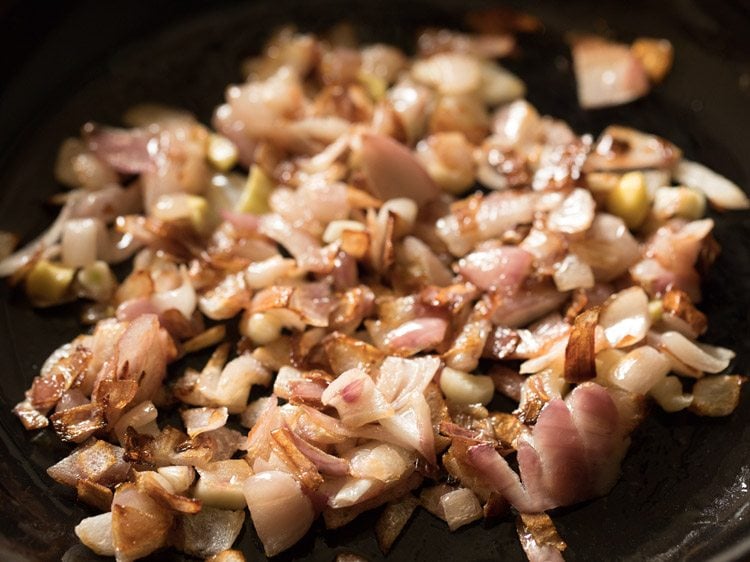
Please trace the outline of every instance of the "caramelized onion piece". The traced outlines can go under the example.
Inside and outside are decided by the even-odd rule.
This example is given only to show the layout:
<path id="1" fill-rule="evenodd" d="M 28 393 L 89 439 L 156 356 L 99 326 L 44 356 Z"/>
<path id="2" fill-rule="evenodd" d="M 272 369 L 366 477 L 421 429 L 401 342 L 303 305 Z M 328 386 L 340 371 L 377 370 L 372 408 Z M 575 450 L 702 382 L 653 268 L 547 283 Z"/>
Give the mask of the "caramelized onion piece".
<path id="1" fill-rule="evenodd" d="M 560 537 L 550 517 L 546 514 L 522 514 L 517 517 L 517 531 L 523 548 L 530 562 L 554 562 L 563 560 L 562 553 L 567 547 L 566 543 Z"/>
<path id="2" fill-rule="evenodd" d="M 112 531 L 116 557 L 120 559 L 132 560 L 145 556 L 166 545 L 168 536 L 168 532 L 172 525 L 174 516 L 170 510 L 137 489 L 134 483 L 125 483 L 118 487 L 115 493 L 112 505 Z"/>
<path id="3" fill-rule="evenodd" d="M 214 556 L 219 556 L 233 545 L 243 528 L 245 519 L 245 512 L 216 509 L 209 507 L 204 507 L 199 513 L 180 516 L 176 524 L 176 528 L 172 533 L 172 543 L 179 550 L 191 556 L 206 558 Z"/>
<path id="4" fill-rule="evenodd" d="M 565 351 L 564 377 L 567 382 L 578 383 L 595 378 L 596 374 L 595 353 L 595 336 L 599 313 L 597 307 L 583 312 L 576 317 Z"/>
<path id="5" fill-rule="evenodd" d="M 703 416 L 717 417 L 728 416 L 736 409 L 739 403 L 741 386 L 747 381 L 746 377 L 735 375 L 719 375 L 704 378 L 696 382 L 693 388 L 693 401 L 690 407 L 691 411 Z"/>
<path id="6" fill-rule="evenodd" d="M 419 504 L 419 500 L 413 494 L 408 494 L 401 499 L 388 503 L 378 519 L 375 526 L 375 531 L 379 547 L 383 553 L 387 555 L 396 540 L 401 533 Z"/>

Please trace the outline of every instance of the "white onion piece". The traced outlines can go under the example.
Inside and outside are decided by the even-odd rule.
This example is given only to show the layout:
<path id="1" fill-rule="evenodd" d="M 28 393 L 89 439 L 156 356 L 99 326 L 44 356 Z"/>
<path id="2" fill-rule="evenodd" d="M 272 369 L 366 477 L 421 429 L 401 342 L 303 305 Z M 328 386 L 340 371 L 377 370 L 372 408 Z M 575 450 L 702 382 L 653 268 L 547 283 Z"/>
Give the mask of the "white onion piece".
<path id="1" fill-rule="evenodd" d="M 387 98 L 396 114 L 400 119 L 405 130 L 408 142 L 413 143 L 422 135 L 434 101 L 434 94 L 432 90 L 426 87 L 408 80 L 403 80 L 387 91 Z"/>
<path id="2" fill-rule="evenodd" d="M 619 361 L 613 370 L 611 377 L 614 383 L 628 391 L 640 394 L 645 394 L 665 377 L 671 369 L 671 363 L 666 356 L 650 346 L 642 346 L 631 351 Z"/>
<path id="3" fill-rule="evenodd" d="M 462 256 L 474 249 L 478 242 L 499 236 L 518 225 L 532 222 L 539 197 L 537 193 L 520 193 L 513 191 L 503 191 L 490 194 L 483 198 L 476 212 L 472 226 L 477 228 L 466 229 L 462 220 L 453 213 L 439 219 L 436 224 L 438 236 L 444 241 L 453 255 Z"/>
<path id="4" fill-rule="evenodd" d="M 384 427 L 393 438 L 403 447 L 417 451 L 431 464 L 435 464 L 435 456 L 434 437 L 431 420 L 431 410 L 424 397 L 425 396 L 412 394 L 408 403 L 397 412 L 394 416 L 380 420 L 380 425 Z"/>
<path id="5" fill-rule="evenodd" d="M 554 370 L 562 373 L 562 368 L 564 364 L 565 354 L 565 350 L 569 338 L 567 334 L 550 346 L 547 352 L 538 356 L 527 360 L 520 365 L 519 370 L 520 374 L 526 374 L 537 373 L 550 367 L 554 367 Z"/>
<path id="6" fill-rule="evenodd" d="M 217 383 L 210 394 L 217 403 L 228 407 L 229 413 L 240 413 L 245 409 L 251 387 L 255 384 L 266 386 L 270 383 L 270 373 L 255 359 L 248 355 L 241 355 L 228 363 L 222 371 Z"/>
<path id="7" fill-rule="evenodd" d="M 594 219 L 585 239 L 571 242 L 571 250 L 591 267 L 597 281 L 608 282 L 622 274 L 639 259 L 641 253 L 638 243 L 622 220 L 618 217 L 604 213 L 598 213 Z"/>
<path id="8" fill-rule="evenodd" d="M 747 379 L 738 375 L 719 375 L 702 378 L 693 386 L 693 402 L 690 409 L 700 415 L 714 417 L 727 416 L 734 412 L 739 404 L 742 383 Z"/>
<path id="9" fill-rule="evenodd" d="M 413 65 L 411 71 L 413 77 L 418 81 L 435 88 L 443 94 L 452 95 L 464 94 L 478 90 L 482 82 L 482 76 L 481 67 L 477 59 L 471 56 L 460 53 L 449 52 L 447 53 L 439 53 L 423 60 L 417 60 Z"/>
<path id="10" fill-rule="evenodd" d="M 399 247 L 399 256 L 404 263 L 411 264 L 424 277 L 426 282 L 439 286 L 445 286 L 451 283 L 453 276 L 449 268 L 444 265 L 440 260 L 424 242 L 418 238 L 411 236 L 406 236 Z"/>
<path id="11" fill-rule="evenodd" d="M 373 442 L 353 449 L 347 453 L 345 457 L 349 462 L 351 475 L 356 478 L 369 479 L 375 479 L 385 483 L 395 482 L 405 476 L 414 466 L 415 456 L 404 449 L 393 444 Z"/>
<path id="12" fill-rule="evenodd" d="M 482 518 L 483 514 L 482 508 L 476 495 L 469 488 L 460 488 L 460 489 L 449 492 L 440 497 L 440 503 L 445 519 L 448 524 L 450 530 L 453 531 L 465 525 Z"/>
<path id="13" fill-rule="evenodd" d="M 304 380 L 299 370 L 287 365 L 284 365 L 279 369 L 274 382 L 273 393 L 277 396 L 285 400 L 289 400 L 292 395 L 292 383 Z"/>
<path id="14" fill-rule="evenodd" d="M 486 104 L 494 106 L 510 102 L 523 97 L 526 92 L 525 84 L 516 76 L 499 65 L 493 62 L 486 61 L 481 64 L 481 83 L 480 94 Z"/>
<path id="15" fill-rule="evenodd" d="M 393 407 L 398 410 L 405 406 L 413 395 L 422 396 L 427 386 L 433 379 L 440 366 L 440 360 L 436 357 L 401 358 L 392 356 L 386 358 L 381 365 L 376 381 L 376 385 L 385 399 L 391 403 Z"/>
<path id="16" fill-rule="evenodd" d="M 360 478 L 348 477 L 343 483 L 339 489 L 328 499 L 328 506 L 337 509 L 351 506 L 370 498 L 381 492 L 385 486 L 380 480 L 369 478 Z"/>
<path id="17" fill-rule="evenodd" d="M 495 291 L 515 292 L 518 288 L 532 272 L 533 256 L 524 250 L 514 246 L 500 246 L 473 252 L 461 259 L 457 264 L 458 270 L 466 279 L 481 289 Z"/>
<path id="18" fill-rule="evenodd" d="M 409 148 L 389 137 L 370 133 L 362 135 L 360 152 L 362 171 L 372 192 L 382 200 L 386 200 L 403 197 L 410 198 L 420 205 L 435 199 L 440 195 L 440 188 L 434 182 L 415 155 Z"/>
<path id="19" fill-rule="evenodd" d="M 494 134 L 491 138 L 497 141 L 505 147 L 510 148 L 528 141 L 538 131 L 541 117 L 535 108 L 525 100 L 517 100 L 498 109 L 493 119 L 492 129 Z"/>
<path id="20" fill-rule="evenodd" d="M 244 483 L 252 473 L 250 466 L 244 459 L 231 459 L 211 462 L 203 467 L 195 467 L 200 477 L 194 487 L 192 493 L 195 498 L 201 500 L 205 506 L 234 510 L 244 509 L 246 502 L 244 488 Z"/>
<path id="21" fill-rule="evenodd" d="M 587 289 L 593 287 L 595 283 L 594 275 L 590 266 L 574 254 L 568 254 L 563 260 L 556 265 L 553 275 L 553 279 L 558 290 L 563 292 L 581 288 Z"/>
<path id="22" fill-rule="evenodd" d="M 648 309 L 648 295 L 639 287 L 631 287 L 616 294 L 604 305 L 599 316 L 599 325 L 603 328 L 606 339 L 613 347 L 627 347 L 640 341 L 646 336 L 651 324 L 651 319 Z"/>
<path id="23" fill-rule="evenodd" d="M 270 383 L 271 375 L 262 365 L 259 361 L 246 353 L 229 362 L 222 369 L 222 365 L 208 365 L 194 380 L 189 383 L 189 388 L 180 394 L 180 399 L 187 404 L 198 406 L 210 406 L 215 407 L 226 406 L 230 414 L 238 414 L 243 412 L 246 406 L 251 387 L 256 384 L 266 386 Z"/>
<path id="24" fill-rule="evenodd" d="M 182 411 L 181 415 L 188 434 L 191 438 L 195 437 L 199 434 L 215 430 L 225 425 L 228 419 L 228 411 L 226 407 L 215 408 L 205 407 L 193 408 Z"/>
<path id="25" fill-rule="evenodd" d="M 166 507 L 138 488 L 132 483 L 126 482 L 118 486 L 115 491 L 112 503 L 112 524 L 113 542 L 115 546 L 115 555 L 117 560 L 134 560 L 144 557 L 165 546 L 168 538 L 167 534 L 174 521 L 174 513 Z"/>
<path id="26" fill-rule="evenodd" d="M 74 529 L 75 533 L 84 545 L 100 556 L 115 556 L 115 550 L 112 531 L 112 512 L 107 512 L 98 515 L 82 519 L 78 525 Z"/>
<path id="27" fill-rule="evenodd" d="M 182 266 L 180 269 L 182 280 L 180 286 L 174 289 L 156 293 L 151 297 L 151 301 L 159 312 L 164 312 L 170 309 L 176 309 L 187 319 L 191 318 L 195 310 L 198 303 L 198 299 L 190 278 L 186 267 Z"/>
<path id="28" fill-rule="evenodd" d="M 701 371 L 712 373 L 719 373 L 727 367 L 734 356 L 734 353 L 724 348 L 716 347 L 705 345 L 700 345 L 690 340 L 678 332 L 666 332 L 660 335 L 661 342 L 665 348 L 679 360 L 689 366 Z"/>
<path id="29" fill-rule="evenodd" d="M 214 287 L 200 296 L 198 300 L 198 304 L 200 311 L 208 317 L 214 320 L 224 320 L 233 317 L 245 307 L 249 303 L 250 297 L 246 287 L 245 276 L 242 272 L 232 274 L 228 274 Z"/>
<path id="30" fill-rule="evenodd" d="M 645 95 L 649 89 L 648 77 L 643 66 L 627 45 L 614 43 L 595 37 L 588 37 L 577 40 L 572 47 L 573 62 L 577 85 L 579 104 L 585 109 L 613 106 L 626 103 Z"/>
<path id="31" fill-rule="evenodd" d="M 214 556 L 232 547 L 243 527 L 245 516 L 244 510 L 229 511 L 209 507 L 205 507 L 198 513 L 181 517 L 176 529 L 174 545 L 178 550 L 192 556 L 212 561 Z"/>
<path id="32" fill-rule="evenodd" d="M 350 369 L 339 376 L 327 387 L 322 396 L 323 404 L 333 406 L 338 412 L 343 423 L 350 427 L 359 427 L 367 423 L 392 416 L 394 412 L 390 405 L 385 399 L 372 380 L 365 372 L 359 369 Z"/>
<path id="33" fill-rule="evenodd" d="M 97 259 L 98 238 L 103 234 L 104 227 L 100 220 L 91 218 L 69 219 L 65 224 L 62 235 L 61 250 L 63 263 L 70 267 L 85 267 Z"/>
<path id="34" fill-rule="evenodd" d="M 674 177 L 678 182 L 702 192 L 711 203 L 722 209 L 745 209 L 750 208 L 750 200 L 741 188 L 726 178 L 720 175 L 701 164 L 687 160 L 682 160 L 677 165 L 674 171 Z"/>
<path id="35" fill-rule="evenodd" d="M 191 466 L 165 466 L 156 468 L 158 473 L 164 478 L 169 485 L 172 491 L 177 494 L 181 494 L 187 490 L 192 484 L 195 479 L 196 474 L 195 469 Z"/>
<path id="36" fill-rule="evenodd" d="M 70 198 L 56 219 L 49 228 L 32 241 L 6 258 L 0 261 L 0 277 L 5 277 L 13 274 L 19 269 L 27 264 L 39 253 L 57 243 L 62 233 L 67 220 L 71 217 L 73 208 L 73 198 Z"/>
<path id="37" fill-rule="evenodd" d="M 263 545 L 266 556 L 273 556 L 289 548 L 305 535 L 312 523 L 315 515 L 311 502 L 302 491 L 299 484 L 288 474 L 277 471 L 269 471 L 251 476 L 244 484 L 244 492 L 254 526 Z"/>
<path id="38" fill-rule="evenodd" d="M 572 234 L 588 230 L 591 226 L 595 216 L 596 204 L 592 196 L 590 191 L 586 189 L 576 188 L 564 199 L 562 203 L 551 212 L 548 217 L 547 225 L 550 230 L 568 234 Z"/>
<path id="39" fill-rule="evenodd" d="M 665 412 L 674 412 L 682 410 L 690 406 L 693 401 L 693 396 L 688 394 L 684 394 L 682 384 L 679 378 L 674 376 L 667 376 L 658 382 L 650 389 L 649 394 L 662 408 Z"/>
<path id="40" fill-rule="evenodd" d="M 459 132 L 443 132 L 428 136 L 417 144 L 416 151 L 418 157 L 431 177 L 443 190 L 457 195 L 463 193 L 474 183 L 476 175 L 476 166 L 473 155 L 474 147 L 467 139 L 465 135 Z"/>
<path id="41" fill-rule="evenodd" d="M 384 338 L 384 342 L 387 347 L 395 351 L 412 354 L 432 347 L 443 341 L 448 327 L 448 323 L 444 318 L 428 317 L 411 320 L 406 322 L 388 332 Z"/>
<path id="42" fill-rule="evenodd" d="M 293 259 L 283 258 L 280 254 L 262 261 L 252 263 L 245 269 L 245 279 L 248 287 L 255 289 L 259 289 L 267 287 L 273 284 L 276 280 L 289 274 L 295 268 L 295 262 Z"/>
<path id="43" fill-rule="evenodd" d="M 149 400 L 141 403 L 133 407 L 120 417 L 114 427 L 115 434 L 121 444 L 124 443 L 126 431 L 128 427 L 132 427 L 140 433 L 144 433 L 149 434 L 158 433 L 159 429 L 155 424 L 158 414 L 158 412 L 154 404 Z"/>
<path id="44" fill-rule="evenodd" d="M 169 193 L 160 195 L 150 210 L 151 216 L 166 221 L 173 221 L 183 219 L 190 219 L 197 217 L 195 203 L 195 196 L 185 193 Z"/>
<path id="45" fill-rule="evenodd" d="M 492 400 L 495 390 L 493 381 L 489 376 L 483 375 L 474 375 L 454 369 L 446 366 L 442 371 L 440 377 L 440 387 L 447 399 L 460 404 L 478 404 L 486 405 Z"/>

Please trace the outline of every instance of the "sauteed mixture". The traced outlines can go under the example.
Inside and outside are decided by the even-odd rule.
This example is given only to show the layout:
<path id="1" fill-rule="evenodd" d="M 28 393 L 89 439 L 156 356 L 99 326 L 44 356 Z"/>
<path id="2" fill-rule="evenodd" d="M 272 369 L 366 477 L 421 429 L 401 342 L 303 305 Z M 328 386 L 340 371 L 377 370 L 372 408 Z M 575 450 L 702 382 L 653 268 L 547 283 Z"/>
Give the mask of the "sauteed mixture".
<path id="1" fill-rule="evenodd" d="M 558 116 L 544 116 L 524 99 L 525 85 L 497 61 L 517 51 L 513 35 L 423 30 L 413 58 L 389 44 L 358 45 L 343 26 L 323 38 L 286 28 L 272 36 L 263 54 L 244 63 L 245 82 L 229 87 L 210 128 L 179 109 L 138 105 L 124 116 L 125 129 L 91 123 L 61 145 L 55 177 L 70 189 L 54 199 L 62 206 L 58 219 L 39 238 L 11 255 L 14 236 L 2 233 L 0 273 L 23 288 L 34 305 L 51 306 L 81 298 L 83 333 L 53 352 L 15 412 L 28 430 L 48 427 L 76 448 L 47 472 L 103 513 L 80 521 L 75 532 L 96 553 L 132 561 L 168 545 L 194 556 L 226 561 L 244 559 L 232 548 L 247 515 L 269 557 L 294 546 L 321 515 L 327 528 L 341 528 L 365 511 L 384 506 L 375 531 L 386 554 L 417 507 L 427 509 L 453 530 L 483 518 L 515 517 L 521 543 L 530 560 L 561 560 L 565 546 L 546 511 L 606 494 L 615 483 L 634 430 L 651 407 L 710 416 L 728 416 L 738 404 L 743 377 L 728 373 L 734 353 L 699 341 L 708 320 L 698 309 L 701 279 L 719 251 L 705 205 L 721 210 L 748 208 L 748 199 L 736 185 L 693 161 L 667 140 L 613 123 L 597 136 L 576 133 Z M 581 36 L 571 45 L 580 101 L 585 108 L 624 103 L 646 94 L 670 70 L 671 45 L 649 38 L 627 45 Z"/>

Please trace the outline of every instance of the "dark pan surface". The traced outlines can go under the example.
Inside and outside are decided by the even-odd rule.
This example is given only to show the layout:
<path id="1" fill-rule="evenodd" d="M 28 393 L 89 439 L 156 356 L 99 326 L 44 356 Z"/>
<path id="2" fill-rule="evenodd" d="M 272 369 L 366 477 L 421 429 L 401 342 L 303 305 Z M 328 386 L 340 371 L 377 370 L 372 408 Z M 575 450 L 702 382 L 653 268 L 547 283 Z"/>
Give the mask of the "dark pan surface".
<path id="1" fill-rule="evenodd" d="M 459 27 L 463 10 L 483 4 L 472 0 L 427 2 L 278 0 L 244 4 L 201 1 L 91 2 L 77 4 L 26 2 L 0 13 L 3 89 L 0 95 L 0 228 L 32 236 L 51 221 L 53 214 L 42 202 L 57 189 L 51 171 L 58 144 L 88 119 L 115 124 L 126 107 L 140 101 L 156 101 L 186 107 L 207 122 L 227 83 L 239 80 L 238 63 L 243 56 L 256 52 L 273 26 L 291 21 L 314 31 L 345 17 L 358 24 L 364 39 L 410 44 L 415 28 L 428 22 Z M 744 186 L 750 186 L 750 43 L 750 8 L 747 4 L 703 1 L 558 2 L 551 0 L 523 6 L 546 22 L 543 36 L 522 39 L 522 57 L 508 63 L 528 83 L 530 100 L 543 112 L 568 120 L 577 131 L 596 133 L 613 121 L 661 134 L 681 146 L 688 157 L 700 160 Z M 567 560 L 734 560 L 749 552 L 750 398 L 746 390 L 740 409 L 727 419 L 705 420 L 686 414 L 668 416 L 657 413 L 637 432 L 623 467 L 623 477 L 609 496 L 553 514 L 561 534 L 568 541 Z M 68 451 L 50 432 L 26 433 L 10 412 L 50 351 L 79 332 L 74 307 L 34 312 L 19 294 L 1 286 L 0 295 L 0 560 L 94 560 L 72 533 L 73 525 L 92 512 L 74 501 L 74 493 L 50 481 L 44 470 Z M 645 100 L 614 109 L 585 112 L 577 107 L 567 51 L 560 37 L 567 30 L 600 31 L 625 40 L 644 35 L 670 38 L 677 49 L 676 65 L 666 82 Z M 750 214 L 736 213 L 720 217 L 714 234 L 725 249 L 705 287 L 705 308 L 711 321 L 707 340 L 737 350 L 734 372 L 750 373 Z M 411 522 L 391 553 L 390 560 L 523 560 L 512 522 L 478 523 L 450 534 L 441 522 L 422 511 Z M 328 532 L 319 527 L 279 560 L 332 560 L 338 552 L 357 552 L 369 560 L 381 559 L 372 529 L 377 514 L 367 514 L 342 531 Z M 248 527 L 241 536 L 241 546 L 253 560 L 264 558 L 254 533 Z M 160 553 L 154 560 L 181 559 L 176 555 Z"/>

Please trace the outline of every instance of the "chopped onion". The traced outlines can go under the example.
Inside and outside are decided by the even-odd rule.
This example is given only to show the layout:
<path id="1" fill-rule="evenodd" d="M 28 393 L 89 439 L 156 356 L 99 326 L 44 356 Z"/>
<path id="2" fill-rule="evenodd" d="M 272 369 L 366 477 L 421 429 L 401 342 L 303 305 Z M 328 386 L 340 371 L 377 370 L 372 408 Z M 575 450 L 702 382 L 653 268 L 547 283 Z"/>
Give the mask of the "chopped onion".
<path id="1" fill-rule="evenodd" d="M 572 234 L 585 231 L 589 229 L 595 217 L 595 209 L 596 205 L 590 191 L 586 189 L 576 188 L 562 202 L 559 206 L 552 210 L 547 220 L 547 225 L 550 230 L 557 232 L 568 234 Z"/>
<path id="2" fill-rule="evenodd" d="M 663 379 L 671 369 L 671 363 L 667 357 L 650 346 L 642 346 L 631 351 L 622 358 L 613 369 L 611 377 L 615 384 L 631 392 L 645 394 Z"/>
<path id="3" fill-rule="evenodd" d="M 86 218 L 80 219 L 70 219 L 65 224 L 62 235 L 62 259 L 63 263 L 71 267 L 84 267 L 94 262 L 97 258 L 97 246 L 99 238 L 102 234 L 103 230 L 103 226 L 98 219 Z"/>
<path id="4" fill-rule="evenodd" d="M 362 170 L 373 193 L 382 200 L 386 200 L 401 197 L 407 197 L 414 200 L 419 206 L 438 197 L 440 191 L 414 154 L 403 145 L 387 137 L 373 134 L 366 134 L 362 136 L 361 149 Z"/>
<path id="5" fill-rule="evenodd" d="M 684 394 L 681 381 L 676 376 L 667 376 L 656 384 L 650 389 L 649 393 L 666 412 L 674 412 L 682 410 L 690 406 L 693 402 L 693 396 L 689 394 Z"/>
<path id="6" fill-rule="evenodd" d="M 739 403 L 741 386 L 746 381 L 745 377 L 734 375 L 721 375 L 706 377 L 697 381 L 693 388 L 693 402 L 690 409 L 703 416 L 719 417 L 729 415 L 735 410 Z"/>
<path id="7" fill-rule="evenodd" d="M 450 530 L 453 531 L 465 525 L 482 518 L 483 514 L 482 508 L 475 494 L 470 490 L 466 488 L 460 488 L 460 489 L 449 492 L 440 497 L 440 503 L 445 519 L 448 524 Z"/>
<path id="8" fill-rule="evenodd" d="M 691 341 L 681 334 L 677 332 L 666 332 L 660 335 L 660 340 L 664 347 L 668 351 L 683 363 L 700 371 L 704 371 L 710 373 L 717 373 L 727 368 L 734 355 L 732 351 L 722 348 L 698 344 Z"/>
<path id="9" fill-rule="evenodd" d="M 314 519 L 314 512 L 310 501 L 302 491 L 299 485 L 290 475 L 277 471 L 269 471 L 251 476 L 244 484 L 245 495 L 254 527 L 264 547 L 265 554 L 270 557 L 288 549 L 306 534 Z"/>
<path id="10" fill-rule="evenodd" d="M 419 504 L 419 500 L 411 494 L 407 494 L 403 499 L 389 503 L 383 511 L 375 526 L 375 531 L 379 547 L 384 554 L 387 554 L 409 520 Z"/>
<path id="11" fill-rule="evenodd" d="M 611 42 L 595 37 L 584 37 L 576 40 L 572 47 L 573 62 L 578 89 L 578 96 L 581 107 L 587 109 L 624 104 L 645 95 L 649 89 L 648 78 L 642 64 L 631 52 L 630 48 L 626 45 Z"/>
<path id="12" fill-rule="evenodd" d="M 559 291 L 570 291 L 576 289 L 588 289 L 593 287 L 595 283 L 594 275 L 590 266 L 574 254 L 568 254 L 563 260 L 556 265 L 553 277 L 556 286 Z"/>
<path id="13" fill-rule="evenodd" d="M 450 95 L 467 93 L 478 90 L 482 82 L 482 69 L 476 58 L 465 54 L 457 53 L 438 53 L 424 60 L 418 60 L 412 67 L 412 75 L 418 81 L 438 89 L 441 93 Z"/>
<path id="14" fill-rule="evenodd" d="M 323 404 L 335 407 L 342 421 L 349 427 L 358 427 L 370 422 L 393 416 L 393 410 L 377 388 L 370 377 L 364 372 L 358 369 L 352 369 L 340 375 L 327 387 L 322 396 Z"/>
<path id="15" fill-rule="evenodd" d="M 683 159 L 677 165 L 674 171 L 674 176 L 677 181 L 705 194 L 709 201 L 719 208 L 729 210 L 750 208 L 750 199 L 738 186 L 726 178 L 714 172 L 701 164 Z"/>
<path id="16" fill-rule="evenodd" d="M 181 516 L 173 533 L 173 542 L 176 548 L 190 556 L 206 558 L 216 555 L 228 549 L 233 545 L 243 528 L 245 517 L 245 511 L 231 511 L 205 507 L 199 513 Z"/>
<path id="17" fill-rule="evenodd" d="M 440 377 L 440 387 L 447 399 L 460 404 L 475 404 L 479 403 L 485 405 L 491 401 L 494 395 L 494 384 L 492 380 L 489 376 L 479 375 L 472 375 L 446 366 L 442 371 Z"/>
<path id="18" fill-rule="evenodd" d="M 523 97 L 526 92 L 525 84 L 516 76 L 494 62 L 484 61 L 481 66 L 482 78 L 482 82 L 480 92 L 485 103 L 491 106 L 501 105 Z"/>
<path id="19" fill-rule="evenodd" d="M 214 408 L 207 408 L 195 408 L 184 410 L 180 412 L 188 434 L 192 438 L 202 433 L 212 431 L 224 426 L 228 418 L 228 411 L 226 407 Z"/>
<path id="20" fill-rule="evenodd" d="M 74 530 L 81 542 L 97 554 L 101 556 L 115 556 L 115 550 L 112 531 L 112 513 L 109 512 L 98 515 L 82 519 Z"/>
<path id="21" fill-rule="evenodd" d="M 631 287 L 616 294 L 603 305 L 599 318 L 599 323 L 609 344 L 614 347 L 627 347 L 641 341 L 646 336 L 651 324 L 651 317 L 648 310 L 649 299 L 645 292 L 640 287 Z"/>
<path id="22" fill-rule="evenodd" d="M 250 466 L 244 459 L 229 459 L 231 460 L 214 461 L 202 467 L 195 467 L 200 477 L 193 490 L 193 496 L 202 501 L 204 505 L 221 509 L 234 510 L 244 509 L 246 505 L 245 493 L 243 487 L 246 480 L 252 473 Z"/>

